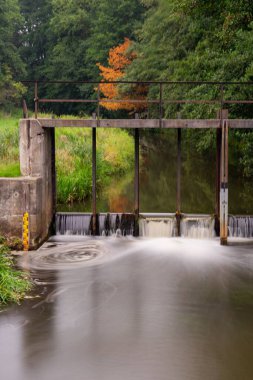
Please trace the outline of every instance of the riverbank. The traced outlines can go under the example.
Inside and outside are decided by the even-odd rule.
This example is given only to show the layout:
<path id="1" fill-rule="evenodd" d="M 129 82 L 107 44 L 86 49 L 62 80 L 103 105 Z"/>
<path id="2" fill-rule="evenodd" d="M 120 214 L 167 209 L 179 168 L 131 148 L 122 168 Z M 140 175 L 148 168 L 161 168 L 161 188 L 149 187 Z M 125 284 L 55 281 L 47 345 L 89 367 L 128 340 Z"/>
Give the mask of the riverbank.
<path id="1" fill-rule="evenodd" d="M 0 236 L 0 242 L 3 243 L 0 247 L 0 307 L 8 303 L 19 303 L 32 288 L 32 283 L 28 275 L 24 272 L 16 270 L 10 248 L 6 245 L 4 239 Z"/>

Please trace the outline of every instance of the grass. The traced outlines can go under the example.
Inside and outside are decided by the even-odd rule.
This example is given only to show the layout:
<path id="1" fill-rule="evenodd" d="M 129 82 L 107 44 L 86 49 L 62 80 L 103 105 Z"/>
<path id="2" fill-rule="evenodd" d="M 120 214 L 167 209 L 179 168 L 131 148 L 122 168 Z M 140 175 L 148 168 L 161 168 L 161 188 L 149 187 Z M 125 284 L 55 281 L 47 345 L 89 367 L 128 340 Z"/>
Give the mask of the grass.
<path id="1" fill-rule="evenodd" d="M 0 306 L 11 302 L 18 303 L 23 299 L 26 294 L 32 287 L 31 282 L 28 276 L 24 273 L 20 271 L 15 270 L 12 257 L 10 255 L 10 249 L 4 245 L 0 247 Z"/>
<path id="2" fill-rule="evenodd" d="M 10 163 L 6 162 L 4 165 L 4 163 L 0 163 L 0 177 L 17 177 L 21 175 L 20 172 L 20 167 L 19 163 L 12 162 Z"/>
<path id="3" fill-rule="evenodd" d="M 19 162 L 19 135 L 18 122 L 22 115 L 22 114 L 16 111 L 16 112 L 12 114 L 8 114 L 3 112 L 0 113 L 0 177 L 16 177 L 20 175 Z"/>
<path id="4" fill-rule="evenodd" d="M 91 128 L 66 128 L 56 129 L 56 158 L 57 180 L 57 202 L 62 204 L 77 201 L 82 201 L 91 195 L 92 187 L 92 151 L 91 147 L 92 143 Z M 134 149 L 133 137 L 129 133 L 124 130 L 107 128 L 100 128 L 97 132 L 97 185 L 98 191 L 103 190 L 110 180 L 111 176 L 116 177 L 128 172 L 133 167 Z M 5 177 L 16 177 L 20 175 L 19 162 L 19 143 L 18 122 L 23 115 L 17 111 L 11 114 L 0 112 L 0 176 Z M 67 119 L 75 118 L 74 116 L 68 115 L 63 115 L 62 118 Z M 48 117 L 49 115 L 42 114 L 40 117 Z"/>
<path id="5" fill-rule="evenodd" d="M 57 198 L 59 203 L 66 203 L 74 201 L 81 201 L 90 196 L 92 189 L 92 142 L 91 129 L 66 128 L 56 131 L 56 143 L 57 181 Z M 129 171 L 132 166 L 134 154 L 133 138 L 125 131 L 113 129 L 101 129 L 97 130 L 97 184 L 98 190 L 102 190 L 106 186 L 112 175 L 118 176 Z"/>

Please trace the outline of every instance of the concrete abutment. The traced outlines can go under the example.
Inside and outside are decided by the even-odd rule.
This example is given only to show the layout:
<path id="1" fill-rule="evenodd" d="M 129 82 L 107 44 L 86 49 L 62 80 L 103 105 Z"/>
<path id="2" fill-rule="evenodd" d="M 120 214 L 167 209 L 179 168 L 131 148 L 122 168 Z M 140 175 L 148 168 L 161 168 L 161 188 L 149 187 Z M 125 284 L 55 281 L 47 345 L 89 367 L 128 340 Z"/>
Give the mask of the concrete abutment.
<path id="1" fill-rule="evenodd" d="M 29 243 L 31 249 L 37 248 L 48 236 L 53 222 L 55 204 L 54 203 L 54 151 L 54 129 L 48 129 L 41 127 L 37 120 L 33 119 L 25 119 L 20 121 L 19 129 L 20 167 L 22 177 L 14 178 L 0 178 L 0 234 L 21 238 L 23 227 L 23 216 L 26 211 L 29 215 Z"/>

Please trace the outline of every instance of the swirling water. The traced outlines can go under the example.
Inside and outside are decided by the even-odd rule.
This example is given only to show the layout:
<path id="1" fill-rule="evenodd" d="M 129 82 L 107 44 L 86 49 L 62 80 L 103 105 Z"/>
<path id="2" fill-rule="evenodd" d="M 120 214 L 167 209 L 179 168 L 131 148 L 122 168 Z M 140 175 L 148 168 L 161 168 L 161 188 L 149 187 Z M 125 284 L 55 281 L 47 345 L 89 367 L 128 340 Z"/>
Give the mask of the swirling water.
<path id="1" fill-rule="evenodd" d="M 221 247 L 218 240 L 171 239 L 165 238 L 148 239 L 120 238 L 65 237 L 56 238 L 41 247 L 39 251 L 27 253 L 19 259 L 20 268 L 30 272 L 36 284 L 34 291 L 35 298 L 28 299 L 19 306 L 10 307 L 0 313 L 0 378 L 6 380 L 63 380 L 68 379 L 109 380 L 233 380 L 253 378 L 253 248 L 252 244 Z"/>

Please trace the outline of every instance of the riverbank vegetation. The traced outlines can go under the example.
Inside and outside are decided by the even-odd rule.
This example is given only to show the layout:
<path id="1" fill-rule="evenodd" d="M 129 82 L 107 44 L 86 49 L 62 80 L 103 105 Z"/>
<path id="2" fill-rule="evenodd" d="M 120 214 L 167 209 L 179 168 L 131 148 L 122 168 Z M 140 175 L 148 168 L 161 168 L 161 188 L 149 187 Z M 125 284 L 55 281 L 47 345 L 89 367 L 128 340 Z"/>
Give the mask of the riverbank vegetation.
<path id="1" fill-rule="evenodd" d="M 99 81 L 103 79 L 120 79 L 136 81 L 253 81 L 253 2 L 248 0 L 221 0 L 217 2 L 210 0 L 114 0 L 113 5 L 107 0 L 94 1 L 82 0 L 77 4 L 72 1 L 56 0 L 33 0 L 2 0 L 0 20 L 2 27 L 0 33 L 0 108 L 6 111 L 20 104 L 21 96 L 25 97 L 30 108 L 33 106 L 33 86 L 23 86 L 21 79 L 92 81 Z M 50 83 L 39 86 L 39 97 L 55 98 L 96 99 L 96 85 L 75 83 L 68 85 Z M 200 84 L 180 86 L 165 86 L 163 90 L 163 99 L 203 99 L 210 100 L 220 98 L 220 87 Z M 215 118 L 219 107 L 213 104 L 164 104 L 164 117 Z M 253 176 L 252 134 L 244 131 L 231 132 L 231 139 L 238 150 L 240 169 L 244 176 L 249 178 Z M 135 95 L 159 100 L 159 86 L 153 85 L 138 89 L 128 86 L 106 87 L 102 85 L 103 96 L 109 98 L 116 95 L 122 99 L 131 99 Z M 59 114 L 91 115 L 96 110 L 93 104 L 45 104 L 41 111 Z M 215 143 L 215 134 L 211 131 L 187 131 L 187 139 L 203 156 Z M 233 85 L 223 87 L 224 99 L 231 100 L 253 99 L 253 85 Z M 231 118 L 253 118 L 253 104 L 245 104 L 225 104 Z M 133 107 L 109 107 L 108 102 L 106 107 L 101 107 L 101 116 L 105 117 L 133 116 Z M 157 117 L 159 108 L 153 105 L 139 113 L 141 117 Z M 12 166 L 10 153 L 7 171 L 0 167 L 5 173 L 18 174 L 17 167 Z M 3 145 L 10 147 L 8 133 L 5 140 Z M 61 186 L 67 188 L 66 182 Z"/>
<path id="2" fill-rule="evenodd" d="M 6 244 L 5 238 L 0 237 L 0 307 L 7 303 L 13 302 L 18 303 L 24 298 L 27 293 L 32 287 L 32 283 L 28 275 L 23 272 L 19 271 L 15 269 L 13 259 L 11 255 L 11 250 Z"/>
<path id="3" fill-rule="evenodd" d="M 57 180 L 57 202 L 61 204 L 66 203 L 71 203 L 75 201 L 83 201 L 92 194 L 92 142 L 91 129 L 71 128 L 65 128 L 56 130 L 56 158 Z M 101 128 L 97 132 L 97 183 L 98 191 L 103 190 L 110 180 L 111 176 L 117 177 L 128 172 L 132 167 L 134 155 L 133 137 L 123 130 Z"/>
<path id="4" fill-rule="evenodd" d="M 62 204 L 77 201 L 83 201 L 91 195 L 92 187 L 92 142 L 91 129 L 77 128 L 64 128 L 56 130 L 56 159 L 57 181 L 57 201 Z M 101 128 L 97 133 L 97 181 L 98 191 L 103 190 L 111 176 L 118 176 L 126 173 L 132 168 L 134 153 L 133 137 L 123 130 Z M 21 115 L 19 112 L 15 111 L 11 114 L 0 112 L 0 177 L 15 177 L 20 175 L 19 163 L 18 130 L 18 122 Z M 75 118 L 75 116 L 63 115 L 63 119 L 70 118 Z M 48 116 L 42 113 L 41 117 Z"/>

